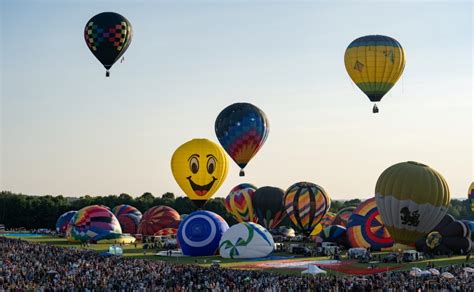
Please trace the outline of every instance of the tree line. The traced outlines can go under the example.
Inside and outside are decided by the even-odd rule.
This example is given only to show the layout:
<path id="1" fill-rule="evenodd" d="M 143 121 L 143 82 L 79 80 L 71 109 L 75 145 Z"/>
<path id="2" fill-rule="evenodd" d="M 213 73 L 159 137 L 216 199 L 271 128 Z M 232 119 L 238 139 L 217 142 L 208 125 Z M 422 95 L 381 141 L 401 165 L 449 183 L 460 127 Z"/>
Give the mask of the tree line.
<path id="1" fill-rule="evenodd" d="M 79 210 L 84 207 L 91 205 L 104 205 L 110 208 L 123 204 L 131 205 L 135 207 L 143 213 L 150 208 L 154 206 L 163 205 L 171 207 L 181 214 L 189 214 L 198 209 L 188 197 L 177 197 L 172 193 L 168 192 L 156 197 L 152 194 L 147 192 L 135 198 L 125 193 L 119 195 L 99 196 L 83 196 L 78 198 L 74 198 L 48 195 L 44 196 L 33 196 L 22 194 L 17 194 L 6 191 L 0 192 L 0 224 L 5 224 L 6 228 L 18 228 L 23 227 L 27 229 L 48 228 L 54 229 L 57 218 L 66 211 L 75 210 Z M 452 199 L 449 208 L 448 213 L 459 219 L 474 220 L 468 200 L 462 200 Z M 216 213 L 223 217 L 230 226 L 237 223 L 231 214 L 226 211 L 224 202 L 224 198 L 217 197 L 209 200 L 203 208 Z M 331 212 L 336 212 L 343 208 L 360 204 L 361 200 L 357 199 L 344 201 L 336 200 L 331 201 Z M 286 217 L 280 225 L 291 226 L 290 220 Z"/>

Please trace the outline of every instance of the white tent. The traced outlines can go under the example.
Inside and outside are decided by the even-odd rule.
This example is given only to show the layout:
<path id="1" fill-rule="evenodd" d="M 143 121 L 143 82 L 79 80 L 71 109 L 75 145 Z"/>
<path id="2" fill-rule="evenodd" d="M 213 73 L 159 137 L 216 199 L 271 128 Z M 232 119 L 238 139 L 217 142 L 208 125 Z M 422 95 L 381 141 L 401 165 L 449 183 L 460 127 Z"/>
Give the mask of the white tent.
<path id="1" fill-rule="evenodd" d="M 313 275 L 322 274 L 326 274 L 326 271 L 325 271 L 321 269 L 315 265 L 308 265 L 308 269 L 307 269 L 303 271 L 302 270 L 302 274 L 308 274 Z"/>

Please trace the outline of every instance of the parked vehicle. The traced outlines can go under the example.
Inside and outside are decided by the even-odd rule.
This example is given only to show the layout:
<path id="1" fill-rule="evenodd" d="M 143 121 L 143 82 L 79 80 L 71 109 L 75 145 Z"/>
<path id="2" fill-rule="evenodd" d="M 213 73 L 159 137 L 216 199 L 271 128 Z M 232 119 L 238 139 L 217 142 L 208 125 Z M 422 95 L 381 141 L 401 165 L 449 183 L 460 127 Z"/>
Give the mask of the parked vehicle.
<path id="1" fill-rule="evenodd" d="M 299 254 L 307 256 L 311 256 L 312 253 L 310 249 L 304 246 L 299 245 L 295 244 L 291 244 L 289 248 L 289 252 L 295 254 Z"/>
<path id="2" fill-rule="evenodd" d="M 348 258 L 351 259 L 359 259 L 365 257 L 367 254 L 367 250 L 366 248 L 362 248 L 358 247 L 360 248 L 350 248 L 348 251 Z"/>
<path id="3" fill-rule="evenodd" d="M 407 250 L 403 252 L 403 261 L 406 262 L 411 262 L 421 260 L 424 258 L 422 253 L 415 250 Z"/>
<path id="4" fill-rule="evenodd" d="M 396 263 L 397 261 L 398 254 L 396 253 L 390 253 L 386 255 L 386 256 L 382 258 L 382 262 L 386 263 L 390 263 L 391 262 Z"/>

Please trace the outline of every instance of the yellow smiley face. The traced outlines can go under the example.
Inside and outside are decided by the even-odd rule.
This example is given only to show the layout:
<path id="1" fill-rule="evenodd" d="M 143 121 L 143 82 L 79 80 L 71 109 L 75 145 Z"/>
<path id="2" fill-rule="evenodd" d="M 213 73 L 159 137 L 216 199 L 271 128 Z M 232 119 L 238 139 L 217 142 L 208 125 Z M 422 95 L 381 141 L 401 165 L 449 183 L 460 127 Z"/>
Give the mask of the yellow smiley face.
<path id="1" fill-rule="evenodd" d="M 207 201 L 220 187 L 227 176 L 228 166 L 228 161 L 223 149 L 215 143 L 207 139 L 194 139 L 179 146 L 174 153 L 171 160 L 171 167 L 174 178 L 180 187 L 192 201 Z"/>

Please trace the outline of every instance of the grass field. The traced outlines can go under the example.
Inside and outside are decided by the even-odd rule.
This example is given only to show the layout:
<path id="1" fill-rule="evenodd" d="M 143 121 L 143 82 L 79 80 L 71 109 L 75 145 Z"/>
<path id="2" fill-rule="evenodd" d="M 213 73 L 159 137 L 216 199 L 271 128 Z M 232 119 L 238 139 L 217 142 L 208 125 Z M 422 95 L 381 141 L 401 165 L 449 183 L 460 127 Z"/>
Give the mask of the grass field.
<path id="1" fill-rule="evenodd" d="M 180 264 L 197 264 L 203 266 L 210 266 L 213 260 L 219 260 L 222 267 L 231 268 L 248 265 L 253 265 L 257 261 L 250 261 L 234 259 L 225 259 L 218 256 L 194 257 L 168 257 L 155 255 L 155 251 L 148 250 L 145 254 L 141 243 L 137 243 L 136 246 L 132 244 L 123 246 L 124 256 L 143 259 L 158 260 Z M 393 263 L 378 263 L 377 268 L 391 268 L 401 266 L 396 270 L 409 270 L 413 267 L 418 267 L 424 270 L 428 262 L 434 262 L 437 267 L 455 264 L 460 264 L 465 263 L 465 256 L 455 256 L 451 257 L 447 257 L 431 259 L 427 259 L 412 263 L 397 264 Z M 92 244 L 86 247 L 81 247 L 80 244 L 70 243 L 65 238 L 43 236 L 45 237 L 22 237 L 21 239 L 32 242 L 36 242 L 64 247 L 71 247 L 94 250 L 98 252 L 108 251 L 110 244 Z M 301 270 L 296 269 L 276 268 L 267 268 L 263 269 L 250 267 L 251 269 L 264 270 L 268 272 L 273 272 L 287 274 L 300 274 Z M 316 261 L 329 259 L 324 256 L 322 257 L 297 257 L 296 260 L 311 260 Z M 368 269 L 369 264 L 357 263 L 350 263 L 351 268 L 358 269 Z M 346 275 L 332 270 L 327 270 L 328 274 L 339 275 Z M 265 263 L 272 262 L 272 260 L 266 261 L 258 261 L 258 263 Z M 386 253 L 373 253 L 375 256 L 387 254 Z M 283 253 L 278 253 L 275 255 L 290 255 Z M 470 259 L 470 263 L 473 264 L 474 259 Z M 341 260 L 347 260 L 344 255 Z"/>

